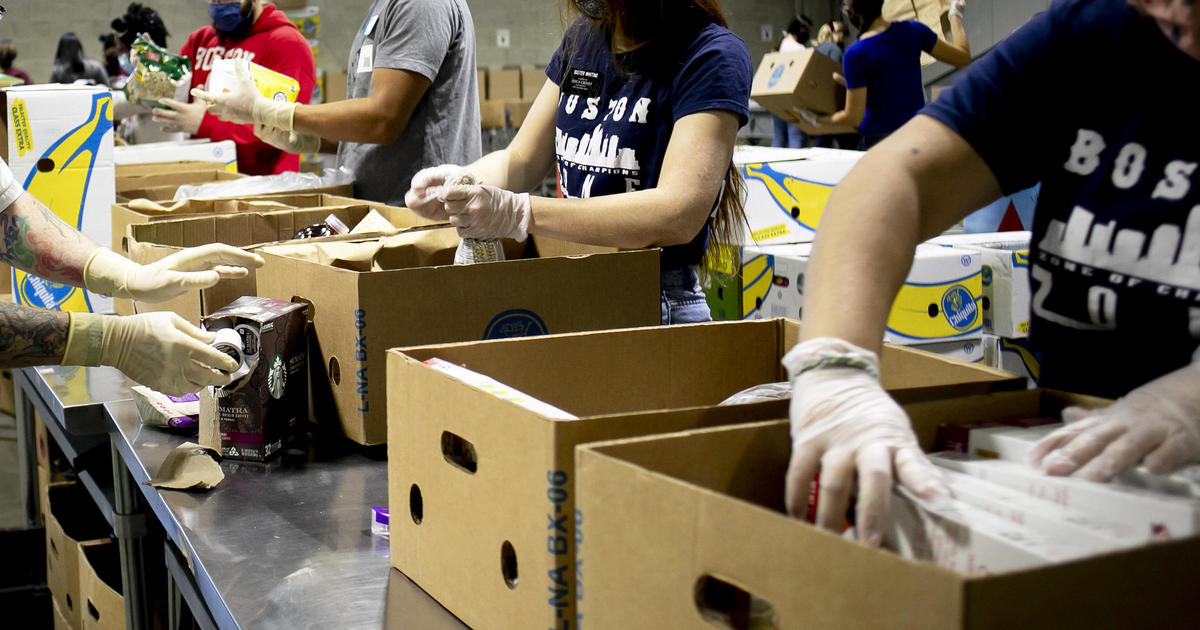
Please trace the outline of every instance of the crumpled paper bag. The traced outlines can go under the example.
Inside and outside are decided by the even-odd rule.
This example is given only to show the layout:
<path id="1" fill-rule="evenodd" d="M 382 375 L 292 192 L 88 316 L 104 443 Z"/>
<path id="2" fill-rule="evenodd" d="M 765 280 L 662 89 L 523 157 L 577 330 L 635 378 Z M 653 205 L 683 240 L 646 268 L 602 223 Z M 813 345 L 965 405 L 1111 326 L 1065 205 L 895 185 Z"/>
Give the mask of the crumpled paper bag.
<path id="1" fill-rule="evenodd" d="M 155 475 L 144 484 L 159 488 L 196 491 L 207 491 L 217 486 L 224 478 L 224 474 L 214 456 L 218 455 L 217 451 L 192 442 L 187 442 L 175 448 L 167 457 Z"/>

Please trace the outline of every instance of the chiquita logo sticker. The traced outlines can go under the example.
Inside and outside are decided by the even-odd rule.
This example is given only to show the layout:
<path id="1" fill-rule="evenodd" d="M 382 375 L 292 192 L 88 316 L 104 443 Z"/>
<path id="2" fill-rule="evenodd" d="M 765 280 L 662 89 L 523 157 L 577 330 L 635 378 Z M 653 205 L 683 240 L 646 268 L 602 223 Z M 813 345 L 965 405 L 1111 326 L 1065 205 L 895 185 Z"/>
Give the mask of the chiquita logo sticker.
<path id="1" fill-rule="evenodd" d="M 976 303 L 970 292 L 964 286 L 956 285 L 949 288 L 943 295 L 941 301 L 942 311 L 947 321 L 957 330 L 963 331 L 971 328 L 975 322 L 977 311 Z"/>

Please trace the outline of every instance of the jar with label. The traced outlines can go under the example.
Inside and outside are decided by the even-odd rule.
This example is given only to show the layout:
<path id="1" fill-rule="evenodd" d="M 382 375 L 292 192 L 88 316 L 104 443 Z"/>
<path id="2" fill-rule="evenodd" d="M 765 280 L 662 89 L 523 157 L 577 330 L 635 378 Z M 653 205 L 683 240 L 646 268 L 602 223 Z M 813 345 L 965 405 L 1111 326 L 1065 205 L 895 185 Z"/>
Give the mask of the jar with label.
<path id="1" fill-rule="evenodd" d="M 334 214 L 330 214 L 325 218 L 324 222 L 311 225 L 302 229 L 295 235 L 294 239 L 307 239 L 325 237 L 349 233 L 350 231 L 349 227 Z"/>

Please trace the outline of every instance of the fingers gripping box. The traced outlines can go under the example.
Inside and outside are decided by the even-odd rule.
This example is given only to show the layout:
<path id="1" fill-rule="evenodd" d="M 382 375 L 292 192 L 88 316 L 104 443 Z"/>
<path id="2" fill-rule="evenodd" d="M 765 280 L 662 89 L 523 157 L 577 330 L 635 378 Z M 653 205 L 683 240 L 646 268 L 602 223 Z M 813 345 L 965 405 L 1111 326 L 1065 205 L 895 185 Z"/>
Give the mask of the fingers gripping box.
<path id="1" fill-rule="evenodd" d="M 216 346 L 240 362 L 234 382 L 215 391 L 222 456 L 231 458 L 264 461 L 278 453 L 287 442 L 298 420 L 307 417 L 308 399 L 307 356 L 306 343 L 307 305 L 259 297 L 242 297 L 203 319 L 206 330 L 218 332 L 218 345 L 225 336 L 233 340 L 229 346 Z M 221 332 L 232 329 L 233 335 Z"/>

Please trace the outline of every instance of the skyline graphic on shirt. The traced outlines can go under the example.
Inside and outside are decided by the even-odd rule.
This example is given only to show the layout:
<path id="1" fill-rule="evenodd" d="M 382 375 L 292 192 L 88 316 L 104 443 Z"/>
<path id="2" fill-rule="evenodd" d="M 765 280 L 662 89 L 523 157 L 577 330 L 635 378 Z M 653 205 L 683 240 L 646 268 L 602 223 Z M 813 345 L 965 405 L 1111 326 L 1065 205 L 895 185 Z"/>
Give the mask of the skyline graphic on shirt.
<path id="1" fill-rule="evenodd" d="M 580 138 L 575 138 L 556 127 L 556 152 L 560 160 L 589 168 L 587 170 L 607 170 L 624 175 L 636 175 L 640 173 L 641 167 L 634 149 L 621 147 L 621 137 L 615 134 L 605 135 L 604 124 L 597 124 L 590 132 L 586 133 Z"/>
<path id="2" fill-rule="evenodd" d="M 1094 213 L 1076 205 L 1066 223 L 1057 219 L 1050 222 L 1039 247 L 1043 252 L 1079 263 L 1173 286 L 1200 289 L 1200 204 L 1191 209 L 1182 229 L 1177 224 L 1165 223 L 1155 228 L 1146 248 L 1147 233 L 1131 228 L 1118 229 L 1116 220 L 1096 224 Z"/>

